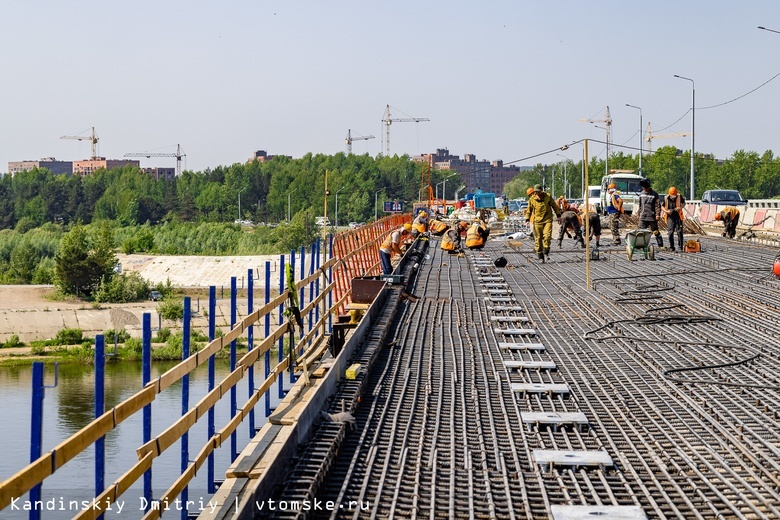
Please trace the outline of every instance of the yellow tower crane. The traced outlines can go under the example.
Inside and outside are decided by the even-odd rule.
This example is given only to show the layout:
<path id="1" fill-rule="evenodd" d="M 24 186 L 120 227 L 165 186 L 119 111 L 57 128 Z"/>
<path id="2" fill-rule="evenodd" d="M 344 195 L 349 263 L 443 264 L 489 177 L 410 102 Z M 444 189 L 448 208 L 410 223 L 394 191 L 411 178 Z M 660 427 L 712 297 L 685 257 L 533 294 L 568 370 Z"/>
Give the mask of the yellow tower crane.
<path id="1" fill-rule="evenodd" d="M 351 136 L 351 129 L 348 129 L 348 133 L 345 141 L 347 146 L 347 154 L 352 154 L 352 143 L 353 141 L 373 139 L 376 138 L 372 135 L 366 136 Z"/>
<path id="2" fill-rule="evenodd" d="M 389 157 L 390 155 L 390 149 L 389 145 L 390 137 L 390 127 L 393 122 L 426 122 L 431 121 L 427 118 L 416 118 L 412 117 L 402 118 L 391 118 L 390 105 L 387 105 L 385 113 L 382 121 L 385 125 L 385 155 Z"/>
<path id="3" fill-rule="evenodd" d="M 99 139 L 95 133 L 95 129 L 93 126 L 91 129 L 91 134 L 88 136 L 77 135 L 75 136 L 61 136 L 60 139 L 71 139 L 76 140 L 83 141 L 87 140 L 91 142 L 91 160 L 95 160 L 98 158 L 97 153 L 97 146 Z"/>
<path id="4" fill-rule="evenodd" d="M 648 153 L 652 153 L 652 139 L 662 138 L 685 137 L 690 136 L 690 132 L 679 132 L 663 134 L 653 134 L 652 131 L 650 122 L 648 122 L 647 129 L 645 134 L 644 139 L 648 144 L 647 149 L 648 149 Z"/>

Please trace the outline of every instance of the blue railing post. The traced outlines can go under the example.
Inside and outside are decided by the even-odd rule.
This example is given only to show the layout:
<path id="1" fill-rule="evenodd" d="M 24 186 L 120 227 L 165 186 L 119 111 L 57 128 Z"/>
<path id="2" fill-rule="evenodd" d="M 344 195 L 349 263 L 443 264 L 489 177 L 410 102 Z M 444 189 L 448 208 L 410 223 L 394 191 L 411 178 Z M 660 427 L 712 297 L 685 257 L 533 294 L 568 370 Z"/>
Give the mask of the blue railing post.
<path id="1" fill-rule="evenodd" d="M 279 274 L 279 295 L 284 294 L 285 288 L 285 255 L 280 255 Z M 278 341 L 278 358 L 277 363 L 282 361 L 284 358 L 284 338 L 280 337 Z M 278 395 L 281 400 L 284 396 L 284 378 L 283 373 L 278 376 Z M 286 302 L 284 302 L 279 306 L 278 323 L 280 327 L 282 326 L 284 317 L 284 310 L 286 306 Z"/>
<path id="2" fill-rule="evenodd" d="M 231 297 L 231 319 L 230 326 L 231 330 L 235 327 L 237 320 L 237 279 L 234 275 L 231 279 L 230 299 Z M 234 384 L 230 390 L 230 415 L 232 419 L 237 413 L 237 388 Z M 231 373 L 236 369 L 237 353 L 237 340 L 230 341 L 230 371 Z M 237 458 L 237 431 L 235 430 L 231 433 L 230 440 L 230 459 L 231 463 Z"/>
<path id="3" fill-rule="evenodd" d="M 270 261 L 266 261 L 265 280 L 265 296 L 264 300 L 267 305 L 270 301 L 271 269 L 271 265 Z M 270 354 L 271 348 L 269 347 L 265 353 L 265 380 L 270 376 Z M 270 390 L 267 390 L 265 394 L 265 415 L 266 417 L 270 416 L 271 411 L 270 400 Z M 267 312 L 265 316 L 265 322 L 264 337 L 267 338 L 270 336 L 270 312 Z"/>
<path id="4" fill-rule="evenodd" d="M 30 460 L 31 463 L 40 458 L 42 452 L 43 430 L 43 400 L 45 395 L 44 382 L 44 364 L 41 362 L 33 362 L 32 385 L 32 393 L 31 427 Z M 38 484 L 30 490 L 29 495 L 31 504 L 41 500 L 41 496 L 42 484 Z M 29 513 L 29 520 L 40 520 L 40 510 L 37 508 L 32 508 Z"/>
<path id="5" fill-rule="evenodd" d="M 216 329 L 216 286 L 210 286 L 209 293 L 209 343 L 215 339 Z M 207 489 L 208 493 L 214 493 L 216 490 L 214 480 L 214 454 L 212 450 L 208 457 L 207 464 Z M 208 368 L 208 392 L 212 391 L 215 386 L 215 357 L 213 355 L 209 357 Z M 213 406 L 208 410 L 207 427 L 207 432 L 209 443 L 215 434 L 215 411 Z"/>
<path id="6" fill-rule="evenodd" d="M 190 355 L 191 325 L 191 297 L 185 297 L 184 302 L 182 350 L 182 360 L 187 359 Z M 189 465 L 189 450 L 188 431 L 182 435 L 181 442 L 181 452 L 180 467 L 182 475 L 186 471 Z M 182 378 L 182 415 L 185 415 L 189 409 L 189 374 L 185 374 Z M 188 486 L 184 486 L 180 496 L 182 505 L 181 511 L 181 520 L 188 520 Z"/>
<path id="7" fill-rule="evenodd" d="M 143 313 L 142 322 L 142 386 L 145 387 L 151 380 L 151 313 Z M 143 407 L 143 445 L 151 440 L 152 418 L 151 403 Z M 152 496 L 152 470 L 150 467 L 144 474 L 144 495 L 147 506 L 146 511 L 151 506 Z"/>
<path id="8" fill-rule="evenodd" d="M 95 355 L 94 359 L 95 367 L 94 395 L 95 403 L 94 415 L 96 419 L 103 415 L 105 411 L 105 342 L 104 335 L 97 335 L 95 339 Z M 95 442 L 95 497 L 99 497 L 105 487 L 105 435 Z M 100 514 L 97 518 L 102 519 L 104 515 Z"/>
<path id="9" fill-rule="evenodd" d="M 249 269 L 247 280 L 247 314 L 250 315 L 253 313 L 253 294 L 254 276 L 253 269 Z M 248 367 L 248 393 L 249 399 L 254 394 L 254 363 Z M 249 439 L 253 438 L 255 434 L 255 411 L 253 406 L 249 413 Z M 247 334 L 247 350 L 250 351 L 253 349 L 254 331 L 254 325 L 250 325 Z"/>

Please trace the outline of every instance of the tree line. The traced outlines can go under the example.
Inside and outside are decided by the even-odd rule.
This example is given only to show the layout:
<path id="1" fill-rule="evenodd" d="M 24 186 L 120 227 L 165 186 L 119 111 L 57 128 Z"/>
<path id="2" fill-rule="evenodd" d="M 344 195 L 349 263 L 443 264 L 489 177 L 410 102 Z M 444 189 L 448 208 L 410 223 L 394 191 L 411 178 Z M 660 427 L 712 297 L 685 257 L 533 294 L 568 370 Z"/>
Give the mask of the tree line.
<path id="1" fill-rule="evenodd" d="M 708 189 L 738 189 L 746 199 L 768 199 L 780 197 L 780 158 L 775 158 L 771 149 L 760 155 L 756 152 L 739 150 L 723 161 L 698 152 L 694 157 L 695 193 L 697 200 Z M 582 185 L 582 161 L 567 160 L 565 169 L 563 161 L 551 164 L 538 163 L 532 169 L 522 172 L 505 186 L 505 191 L 509 198 L 524 198 L 526 189 L 538 183 L 544 184 L 549 192 L 555 186 L 555 196 L 563 194 L 564 178 L 566 174 L 572 198 L 582 198 L 584 191 Z M 690 151 L 681 151 L 674 147 L 662 147 L 650 154 L 642 155 L 642 174 L 651 180 L 655 190 L 661 193 L 674 185 L 687 199 L 690 192 Z M 592 157 L 588 163 L 589 185 L 599 185 L 606 168 L 632 170 L 639 173 L 639 154 L 611 153 L 608 161 Z"/>

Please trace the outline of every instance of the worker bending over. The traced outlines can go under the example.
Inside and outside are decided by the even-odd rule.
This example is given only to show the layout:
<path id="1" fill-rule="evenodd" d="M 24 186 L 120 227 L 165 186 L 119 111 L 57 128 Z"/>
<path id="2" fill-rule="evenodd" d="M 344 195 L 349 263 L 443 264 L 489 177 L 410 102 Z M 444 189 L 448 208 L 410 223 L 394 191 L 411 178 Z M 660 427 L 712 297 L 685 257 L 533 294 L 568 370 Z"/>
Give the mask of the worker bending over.
<path id="1" fill-rule="evenodd" d="M 675 251 L 675 244 L 674 237 L 676 236 L 680 251 L 684 251 L 683 240 L 683 226 L 684 216 L 683 209 L 686 203 L 682 195 L 678 193 L 677 188 L 673 186 L 668 189 L 668 194 L 663 203 L 661 209 L 667 224 L 668 236 L 671 251 Z"/>
<path id="2" fill-rule="evenodd" d="M 482 249 L 484 246 L 489 235 L 489 230 L 481 220 L 475 220 L 473 224 L 468 228 L 466 236 L 466 246 L 470 249 Z"/>
<path id="3" fill-rule="evenodd" d="M 402 255 L 401 243 L 405 238 L 409 236 L 412 229 L 412 225 L 406 222 L 402 227 L 389 233 L 381 245 L 379 255 L 383 270 L 383 274 L 392 274 L 393 270 L 391 260 L 394 254 Z"/>
<path id="4" fill-rule="evenodd" d="M 600 248 L 601 224 L 601 220 L 593 205 L 589 205 L 587 214 L 588 224 L 588 241 L 595 236 L 595 247 Z M 586 217 L 586 207 L 584 203 L 579 206 L 579 215 L 583 222 Z"/>
<path id="5" fill-rule="evenodd" d="M 560 227 L 558 239 L 558 247 L 561 248 L 564 234 L 566 233 L 567 229 L 572 229 L 575 235 L 574 238 L 584 249 L 585 245 L 582 235 L 580 221 L 577 212 L 577 208 L 576 204 L 569 204 L 563 197 L 561 209 L 563 210 L 559 219 Z"/>
<path id="6" fill-rule="evenodd" d="M 423 210 L 418 213 L 412 224 L 412 236 L 415 237 L 420 234 L 427 232 L 428 228 L 428 215 L 426 211 Z"/>
<path id="7" fill-rule="evenodd" d="M 449 226 L 440 220 L 436 219 L 432 219 L 428 225 L 428 229 L 431 234 L 435 236 L 440 236 L 444 235 L 449 228 Z"/>
<path id="8" fill-rule="evenodd" d="M 736 234 L 736 229 L 739 221 L 740 213 L 735 206 L 728 206 L 715 215 L 714 219 L 718 221 L 723 221 L 725 229 L 722 235 L 723 237 L 734 238 Z"/>
<path id="9" fill-rule="evenodd" d="M 448 228 L 442 237 L 440 248 L 445 251 L 451 254 L 461 253 L 461 234 L 469 228 L 468 222 L 460 221 L 452 228 Z"/>

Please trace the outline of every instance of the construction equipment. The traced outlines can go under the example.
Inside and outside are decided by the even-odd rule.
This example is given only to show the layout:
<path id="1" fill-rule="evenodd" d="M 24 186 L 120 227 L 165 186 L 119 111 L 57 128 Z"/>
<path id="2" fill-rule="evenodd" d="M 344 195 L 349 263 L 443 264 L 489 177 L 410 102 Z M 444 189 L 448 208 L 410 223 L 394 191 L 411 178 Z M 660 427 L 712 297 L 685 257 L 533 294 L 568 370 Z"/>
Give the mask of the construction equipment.
<path id="1" fill-rule="evenodd" d="M 144 157 L 148 158 L 155 157 L 175 157 L 177 162 L 176 165 L 176 176 L 179 177 L 181 176 L 181 163 L 182 157 L 186 157 L 186 155 L 182 150 L 178 143 L 176 152 L 166 153 L 145 152 L 137 153 L 128 153 L 123 156 L 126 157 Z"/>
<path id="2" fill-rule="evenodd" d="M 653 134 L 652 131 L 650 122 L 648 122 L 647 129 L 645 134 L 644 139 L 648 144 L 648 153 L 652 153 L 652 140 L 659 138 L 686 137 L 690 135 L 690 132 L 679 132 L 663 134 Z"/>
<path id="3" fill-rule="evenodd" d="M 627 257 L 630 262 L 634 253 L 638 250 L 643 252 L 645 260 L 655 260 L 655 248 L 650 242 L 653 232 L 645 229 L 638 229 L 628 232 L 625 237 L 626 243 Z"/>
<path id="4" fill-rule="evenodd" d="M 394 122 L 426 122 L 431 121 L 427 118 L 416 118 L 412 117 L 404 118 L 391 118 L 390 106 L 387 104 L 385 113 L 382 121 L 385 125 L 385 155 L 390 157 L 390 149 L 389 145 L 390 137 L 390 125 Z"/>
<path id="5" fill-rule="evenodd" d="M 348 133 L 346 139 L 347 151 L 348 155 L 352 153 L 352 143 L 353 141 L 373 139 L 376 138 L 372 135 L 366 136 L 354 136 L 356 137 L 351 136 L 351 129 L 348 129 Z"/>
<path id="6" fill-rule="evenodd" d="M 60 139 L 70 139 L 82 141 L 89 140 L 91 143 L 91 160 L 95 160 L 98 158 L 97 151 L 97 146 L 99 139 L 95 132 L 95 128 L 91 126 L 91 134 L 88 136 L 77 135 L 73 136 L 61 136 Z M 87 132 L 85 131 L 80 133 Z"/>

